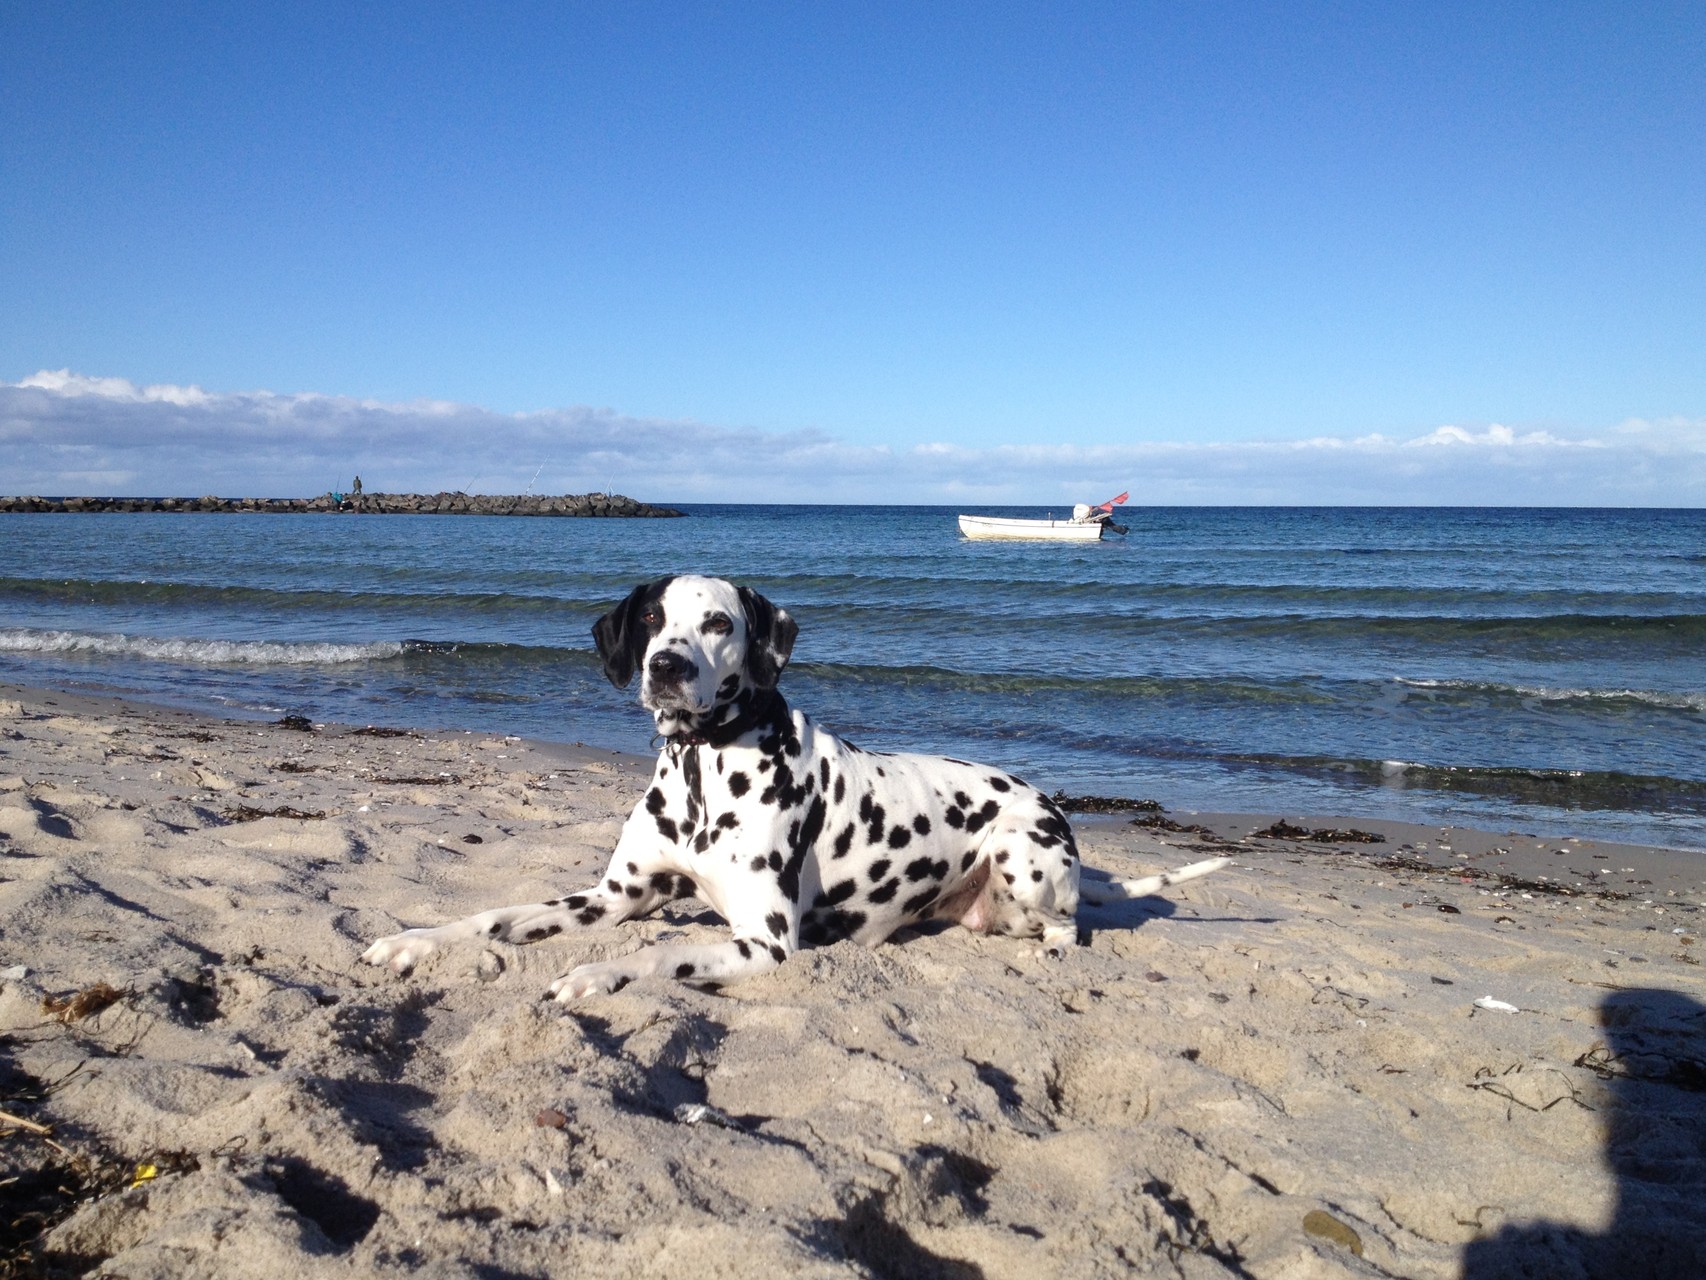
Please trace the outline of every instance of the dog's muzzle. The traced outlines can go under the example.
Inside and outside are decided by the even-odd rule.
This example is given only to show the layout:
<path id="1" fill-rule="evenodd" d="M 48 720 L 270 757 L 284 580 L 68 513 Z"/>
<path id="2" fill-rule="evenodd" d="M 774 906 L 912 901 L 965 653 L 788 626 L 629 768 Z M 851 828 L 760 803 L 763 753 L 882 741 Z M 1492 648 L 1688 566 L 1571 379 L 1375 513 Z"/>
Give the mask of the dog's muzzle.
<path id="1" fill-rule="evenodd" d="M 692 702 L 687 688 L 700 672 L 696 663 L 672 650 L 660 650 L 649 659 L 646 665 L 644 688 L 645 700 L 650 705 L 684 706 Z"/>

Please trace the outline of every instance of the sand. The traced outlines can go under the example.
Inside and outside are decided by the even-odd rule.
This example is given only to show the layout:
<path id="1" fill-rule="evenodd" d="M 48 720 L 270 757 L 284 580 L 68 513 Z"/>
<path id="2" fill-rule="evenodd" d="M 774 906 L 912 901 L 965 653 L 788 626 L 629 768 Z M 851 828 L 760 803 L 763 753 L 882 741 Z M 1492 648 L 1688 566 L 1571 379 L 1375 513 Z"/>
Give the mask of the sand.
<path id="1" fill-rule="evenodd" d="M 564 1010 L 538 999 L 553 976 L 660 938 L 716 939 L 720 923 L 697 903 L 585 940 L 449 949 L 404 979 L 356 963 L 375 936 L 593 884 L 650 766 L 607 752 L 456 733 L 396 736 L 218 720 L 136 704 L 0 686 L 0 1190 L 9 1268 L 133 1277 L 506 1276 L 1694 1276 L 1706 1274 L 1706 969 L 1706 855 L 1299 815 L 1165 815 L 1180 831 L 1105 816 L 1077 821 L 1087 862 L 1133 876 L 1229 851 L 1234 865 L 1156 900 L 1083 912 L 1087 945 L 1054 962 L 1024 944 L 947 927 L 800 953 L 775 973 L 717 994 L 656 979 Z M 1252 838 L 1280 816 L 1328 837 Z M 1383 831 L 1380 844 L 1344 839 L 1346 828 Z"/>

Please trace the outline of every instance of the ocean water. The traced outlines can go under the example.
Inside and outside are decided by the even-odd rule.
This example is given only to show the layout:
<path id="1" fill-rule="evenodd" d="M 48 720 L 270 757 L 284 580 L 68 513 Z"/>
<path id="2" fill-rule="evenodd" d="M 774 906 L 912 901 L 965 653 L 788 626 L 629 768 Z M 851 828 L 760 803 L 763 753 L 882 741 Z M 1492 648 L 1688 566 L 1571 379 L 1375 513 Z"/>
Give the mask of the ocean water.
<path id="1" fill-rule="evenodd" d="M 1048 790 L 1158 799 L 1171 808 L 1386 817 L 1706 847 L 1706 511 L 1125 508 L 1126 538 L 1078 545 L 969 543 L 958 536 L 952 507 L 696 506 L 681 520 L 225 515 L 0 515 L 0 680 L 137 695 L 231 713 L 513 733 L 646 752 L 651 728 L 633 697 L 603 680 L 588 631 L 633 584 L 668 572 L 712 572 L 752 585 L 796 616 L 801 630 L 783 692 L 820 722 L 872 748 L 937 751 L 998 762 Z M 980 508 L 991 514 L 1040 515 L 1042 509 Z"/>

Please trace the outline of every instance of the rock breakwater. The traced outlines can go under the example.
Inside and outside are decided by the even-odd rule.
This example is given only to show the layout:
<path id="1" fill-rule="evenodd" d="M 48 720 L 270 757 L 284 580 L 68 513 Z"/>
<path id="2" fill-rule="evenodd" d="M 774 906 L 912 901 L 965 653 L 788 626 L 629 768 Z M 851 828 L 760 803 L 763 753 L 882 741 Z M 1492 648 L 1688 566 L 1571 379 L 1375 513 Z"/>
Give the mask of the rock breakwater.
<path id="1" fill-rule="evenodd" d="M 440 492 L 435 494 L 329 493 L 311 498 L 142 497 L 68 497 L 0 496 L 0 513 L 229 513 L 450 515 L 649 518 L 684 516 L 680 510 L 640 502 L 624 495 L 597 493 L 578 495 L 476 495 Z"/>

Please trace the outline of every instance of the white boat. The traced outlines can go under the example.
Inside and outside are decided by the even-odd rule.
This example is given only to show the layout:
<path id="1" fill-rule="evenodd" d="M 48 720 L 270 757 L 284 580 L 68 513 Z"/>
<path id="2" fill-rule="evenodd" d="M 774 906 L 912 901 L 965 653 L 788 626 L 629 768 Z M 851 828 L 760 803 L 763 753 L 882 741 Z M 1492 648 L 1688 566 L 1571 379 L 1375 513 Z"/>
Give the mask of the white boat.
<path id="1" fill-rule="evenodd" d="M 968 515 L 958 515 L 959 528 L 966 538 L 977 540 L 1032 540 L 1092 541 L 1101 539 L 1105 525 L 1102 521 L 1008 518 Z"/>
<path id="2" fill-rule="evenodd" d="M 1095 541 L 1101 539 L 1107 529 L 1124 535 L 1128 529 L 1112 522 L 1111 507 L 1126 500 L 1123 493 L 1119 498 L 1097 507 L 1081 504 L 1075 505 L 1071 519 L 1043 519 L 958 515 L 959 528 L 964 538 L 976 540 L 1016 540 Z"/>

